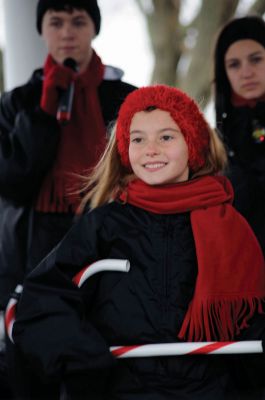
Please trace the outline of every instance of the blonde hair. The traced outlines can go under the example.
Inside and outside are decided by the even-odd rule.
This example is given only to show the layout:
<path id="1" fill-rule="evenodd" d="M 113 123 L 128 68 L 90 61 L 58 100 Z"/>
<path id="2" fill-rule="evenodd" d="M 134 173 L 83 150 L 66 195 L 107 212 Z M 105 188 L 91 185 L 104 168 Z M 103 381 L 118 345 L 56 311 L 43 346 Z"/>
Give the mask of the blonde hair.
<path id="1" fill-rule="evenodd" d="M 91 174 L 84 178 L 84 186 L 82 190 L 83 198 L 80 207 L 80 211 L 83 211 L 88 203 L 91 209 L 101 206 L 114 200 L 120 192 L 124 190 L 129 181 L 135 178 L 134 173 L 123 166 L 118 151 L 116 137 L 116 123 L 112 129 L 112 130 L 108 144 L 100 160 L 93 170 Z M 227 164 L 227 155 L 224 145 L 216 131 L 209 127 L 209 135 L 210 141 L 209 146 L 209 150 L 205 157 L 205 165 L 193 174 L 191 173 L 190 179 L 200 176 L 213 175 L 223 172 Z"/>

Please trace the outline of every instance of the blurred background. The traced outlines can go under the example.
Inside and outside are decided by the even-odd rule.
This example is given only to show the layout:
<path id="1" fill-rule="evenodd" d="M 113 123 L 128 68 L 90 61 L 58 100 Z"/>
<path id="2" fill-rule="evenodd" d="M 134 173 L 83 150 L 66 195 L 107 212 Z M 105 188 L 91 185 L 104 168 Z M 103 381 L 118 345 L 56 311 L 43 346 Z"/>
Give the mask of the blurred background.
<path id="1" fill-rule="evenodd" d="M 220 1 L 210 0 L 98 0 L 102 16 L 102 25 L 100 33 L 94 42 L 94 46 L 104 63 L 120 67 L 124 70 L 124 80 L 138 86 L 147 85 L 151 83 L 164 83 L 182 88 L 197 100 L 206 113 L 208 119 L 212 125 L 214 120 L 211 100 L 212 84 L 212 55 L 215 38 L 221 26 L 232 17 L 253 14 L 265 15 L 265 0 L 224 0 Z M 33 69 L 42 66 L 46 52 L 41 39 L 38 35 L 35 28 L 35 11 L 37 0 L 0 0 L 0 37 L 1 55 L 0 90 L 7 90 L 25 82 L 29 77 Z"/>

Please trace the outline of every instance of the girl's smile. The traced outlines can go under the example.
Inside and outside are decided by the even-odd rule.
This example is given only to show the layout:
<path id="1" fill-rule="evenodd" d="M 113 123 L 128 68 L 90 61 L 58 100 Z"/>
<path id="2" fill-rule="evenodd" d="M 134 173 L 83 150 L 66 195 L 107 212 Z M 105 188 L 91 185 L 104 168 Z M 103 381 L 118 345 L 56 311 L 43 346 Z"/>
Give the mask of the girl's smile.
<path id="1" fill-rule="evenodd" d="M 168 164 L 164 163 L 160 163 L 158 162 L 152 163 L 153 162 L 144 164 L 144 167 L 151 171 L 157 171 L 157 170 L 162 168 L 166 165 Z"/>

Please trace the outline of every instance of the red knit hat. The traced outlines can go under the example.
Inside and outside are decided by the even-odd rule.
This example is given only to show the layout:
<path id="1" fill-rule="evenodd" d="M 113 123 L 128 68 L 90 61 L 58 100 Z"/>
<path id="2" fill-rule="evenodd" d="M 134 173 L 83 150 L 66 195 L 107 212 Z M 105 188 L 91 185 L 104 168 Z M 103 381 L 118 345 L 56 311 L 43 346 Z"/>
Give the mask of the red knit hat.
<path id="1" fill-rule="evenodd" d="M 129 136 L 131 121 L 135 113 L 145 110 L 153 106 L 164 111 L 168 111 L 179 127 L 187 143 L 189 155 L 189 165 L 192 171 L 195 172 L 202 167 L 205 163 L 206 154 L 209 149 L 209 126 L 196 103 L 185 93 L 178 89 L 164 85 L 155 85 L 138 89 L 130 93 L 126 98 L 120 108 L 117 121 L 116 137 L 118 149 L 122 163 L 126 167 L 130 167 L 129 157 L 128 153 L 129 147 Z"/>

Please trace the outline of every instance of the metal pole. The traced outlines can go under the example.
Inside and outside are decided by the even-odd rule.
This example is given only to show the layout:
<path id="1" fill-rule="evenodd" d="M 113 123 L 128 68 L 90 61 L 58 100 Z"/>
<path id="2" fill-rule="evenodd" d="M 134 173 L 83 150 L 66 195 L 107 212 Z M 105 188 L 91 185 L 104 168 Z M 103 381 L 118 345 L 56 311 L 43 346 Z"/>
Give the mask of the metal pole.
<path id="1" fill-rule="evenodd" d="M 5 90 L 9 90 L 26 82 L 29 78 L 33 70 L 42 66 L 46 52 L 46 50 L 41 38 L 37 32 L 36 27 L 36 8 L 37 0 L 3 0 L 3 8 L 4 18 L 3 18 L 5 38 L 4 49 L 4 86 Z"/>

